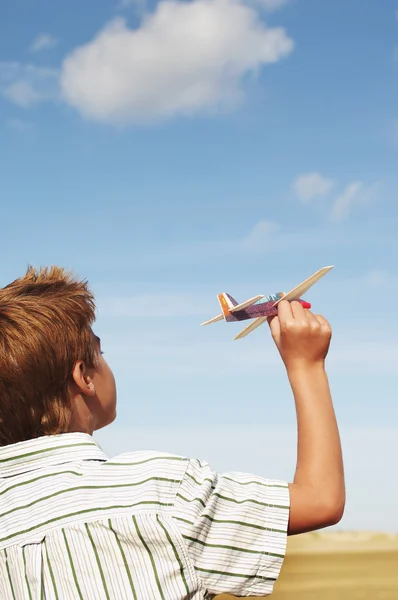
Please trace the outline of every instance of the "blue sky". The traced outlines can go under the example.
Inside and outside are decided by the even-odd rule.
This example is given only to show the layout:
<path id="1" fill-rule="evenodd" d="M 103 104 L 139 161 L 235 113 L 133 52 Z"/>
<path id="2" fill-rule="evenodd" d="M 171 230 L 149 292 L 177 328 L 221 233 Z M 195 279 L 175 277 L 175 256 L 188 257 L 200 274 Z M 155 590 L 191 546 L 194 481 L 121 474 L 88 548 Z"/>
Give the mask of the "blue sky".
<path id="1" fill-rule="evenodd" d="M 219 469 L 243 469 L 270 476 L 291 478 L 294 466 L 294 408 L 283 369 L 265 326 L 240 342 L 231 341 L 239 327 L 232 324 L 200 328 L 198 324 L 218 313 L 216 294 L 226 290 L 238 299 L 289 289 L 323 265 L 334 264 L 336 268 L 307 295 L 315 310 L 330 319 L 335 332 L 328 366 L 346 454 L 349 501 L 342 527 L 396 530 L 393 511 L 398 499 L 398 413 L 396 391 L 398 321 L 395 304 L 398 288 L 397 252 L 398 130 L 398 4 L 391 1 L 347 0 L 193 0 L 189 2 L 78 1 L 16 0 L 0 5 L 0 182 L 1 222 L 0 285 L 22 274 L 27 265 L 61 264 L 88 278 L 98 299 L 98 331 L 119 385 L 119 418 L 111 428 L 98 436 L 110 453 L 144 446 L 202 456 Z"/>

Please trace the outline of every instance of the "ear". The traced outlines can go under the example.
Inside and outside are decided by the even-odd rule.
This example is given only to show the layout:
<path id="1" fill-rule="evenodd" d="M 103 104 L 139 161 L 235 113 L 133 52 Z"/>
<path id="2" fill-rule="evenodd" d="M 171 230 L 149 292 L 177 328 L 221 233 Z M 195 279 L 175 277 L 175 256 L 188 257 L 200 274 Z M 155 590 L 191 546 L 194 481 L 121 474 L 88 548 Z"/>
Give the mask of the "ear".
<path id="1" fill-rule="evenodd" d="M 81 394 L 87 396 L 94 396 L 96 392 L 95 391 L 95 386 L 86 369 L 86 367 L 83 361 L 77 361 L 74 366 L 72 373 L 72 377 Z"/>

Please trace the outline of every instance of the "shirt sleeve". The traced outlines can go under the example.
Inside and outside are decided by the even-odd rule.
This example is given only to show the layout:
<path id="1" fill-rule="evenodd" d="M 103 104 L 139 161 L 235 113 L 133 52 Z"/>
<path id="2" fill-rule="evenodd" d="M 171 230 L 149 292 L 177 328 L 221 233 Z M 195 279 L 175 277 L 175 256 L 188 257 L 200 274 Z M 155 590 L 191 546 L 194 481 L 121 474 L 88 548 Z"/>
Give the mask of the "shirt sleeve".
<path id="1" fill-rule="evenodd" d="M 205 589 L 211 594 L 229 593 L 239 596 L 265 596 L 271 594 L 281 569 L 286 550 L 290 502 L 289 490 L 287 482 L 266 479 L 248 474 L 234 473 L 217 474 L 213 472 L 207 463 L 190 459 L 177 494 L 173 515 L 185 542 L 190 559 Z"/>

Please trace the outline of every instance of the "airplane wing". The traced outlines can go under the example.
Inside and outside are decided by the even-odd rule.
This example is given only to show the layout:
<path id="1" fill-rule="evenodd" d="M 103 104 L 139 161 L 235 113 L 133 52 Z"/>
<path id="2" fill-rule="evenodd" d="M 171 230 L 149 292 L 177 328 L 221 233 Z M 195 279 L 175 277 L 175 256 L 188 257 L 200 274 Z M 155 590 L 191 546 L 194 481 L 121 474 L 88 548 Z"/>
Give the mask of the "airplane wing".
<path id="1" fill-rule="evenodd" d="M 303 282 L 286 294 L 275 303 L 275 306 L 278 305 L 281 300 L 286 300 L 291 301 L 299 298 L 313 286 L 320 279 L 328 272 L 334 267 L 332 266 L 328 266 L 321 269 L 308 278 Z"/>
<path id="2" fill-rule="evenodd" d="M 259 317 L 255 319 L 237 335 L 234 339 L 235 340 L 240 339 L 246 336 L 259 326 L 266 322 L 268 317 Z"/>
<path id="3" fill-rule="evenodd" d="M 332 265 L 321 269 L 308 278 L 289 292 L 283 296 L 279 300 L 275 302 L 275 307 L 282 300 L 286 300 L 291 301 L 299 298 L 307 291 L 328 272 L 334 267 Z M 260 317 L 255 319 L 244 329 L 233 339 L 240 339 L 246 336 L 258 327 L 267 321 L 267 317 Z"/>
<path id="4" fill-rule="evenodd" d="M 201 324 L 202 326 L 210 324 L 223 320 L 224 318 L 223 314 L 221 314 L 211 319 L 206 321 Z"/>
<path id="5" fill-rule="evenodd" d="M 264 297 L 264 295 L 258 295 L 256 296 L 230 308 L 230 312 L 233 312 L 241 310 L 247 307 L 252 305 L 256 302 Z"/>

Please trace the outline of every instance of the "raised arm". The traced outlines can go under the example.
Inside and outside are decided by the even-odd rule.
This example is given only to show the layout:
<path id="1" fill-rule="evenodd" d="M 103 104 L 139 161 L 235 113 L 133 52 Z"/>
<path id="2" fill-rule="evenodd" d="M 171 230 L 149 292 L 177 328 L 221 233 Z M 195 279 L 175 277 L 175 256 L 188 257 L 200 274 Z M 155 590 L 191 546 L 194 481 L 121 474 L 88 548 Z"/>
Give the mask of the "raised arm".
<path id="1" fill-rule="evenodd" d="M 291 507 L 288 533 L 290 535 L 318 529 L 339 523 L 343 515 L 345 503 L 345 491 L 344 474 L 340 439 L 325 367 L 325 360 L 329 347 L 331 336 L 330 324 L 321 316 L 304 309 L 300 303 L 283 301 L 278 306 L 278 316 L 270 320 L 271 332 L 286 367 L 296 406 L 298 429 L 298 450 L 296 471 L 293 482 L 290 486 Z"/>

